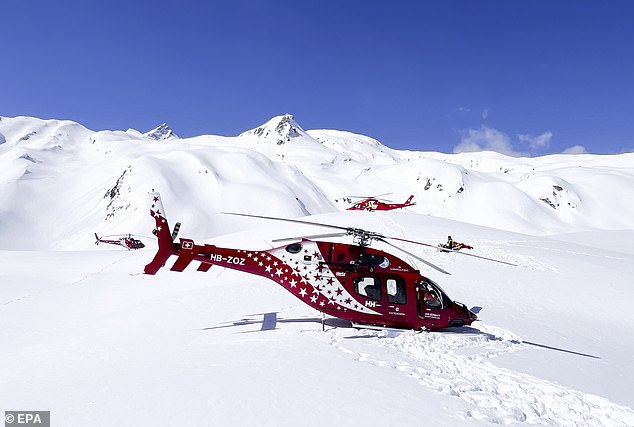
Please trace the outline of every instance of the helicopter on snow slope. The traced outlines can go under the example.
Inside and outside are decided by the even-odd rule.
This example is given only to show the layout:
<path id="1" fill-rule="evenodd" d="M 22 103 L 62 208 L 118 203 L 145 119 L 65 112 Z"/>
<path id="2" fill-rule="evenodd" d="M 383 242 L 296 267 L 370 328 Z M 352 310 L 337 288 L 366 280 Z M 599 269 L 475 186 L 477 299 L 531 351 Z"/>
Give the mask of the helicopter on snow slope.
<path id="1" fill-rule="evenodd" d="M 100 237 L 95 232 L 96 245 L 103 243 L 121 246 L 129 250 L 133 250 L 140 249 L 144 248 L 145 246 L 139 239 L 135 239 L 131 234 L 123 235 L 104 236 Z"/>
<path id="2" fill-rule="evenodd" d="M 337 231 L 333 233 L 272 240 L 276 242 L 293 241 L 288 244 L 272 249 L 252 250 L 225 248 L 207 244 L 199 245 L 190 239 L 182 238 L 175 242 L 179 224 L 171 234 L 159 192 L 150 192 L 150 213 L 155 220 L 154 234 L 158 237 L 158 250 L 151 262 L 145 266 L 144 274 L 155 275 L 173 254 L 178 256 L 170 271 L 182 272 L 192 261 L 198 262 L 197 271 L 205 272 L 215 265 L 261 276 L 276 282 L 304 303 L 324 314 L 349 321 L 356 326 L 386 327 L 419 330 L 430 330 L 469 325 L 478 317 L 463 304 L 452 300 L 441 287 L 395 255 L 369 247 L 373 241 L 379 241 L 403 252 L 444 274 L 449 272 L 390 242 L 399 241 L 432 247 L 437 246 L 405 239 L 387 236 L 358 228 L 338 226 L 307 221 L 243 214 L 235 215 L 326 227 Z M 313 239 L 351 235 L 354 244 L 335 243 Z M 470 254 L 463 254 L 511 265 L 505 262 Z"/>
<path id="3" fill-rule="evenodd" d="M 377 197 L 392 193 L 380 194 L 382 195 L 368 197 L 366 196 L 347 196 L 350 198 L 357 198 L 364 199 L 354 203 L 354 204 L 346 210 L 384 211 L 386 211 L 403 208 L 415 205 L 416 203 L 411 201 L 415 195 L 411 195 L 402 203 L 393 203 L 389 200 L 384 199 L 380 199 Z"/>

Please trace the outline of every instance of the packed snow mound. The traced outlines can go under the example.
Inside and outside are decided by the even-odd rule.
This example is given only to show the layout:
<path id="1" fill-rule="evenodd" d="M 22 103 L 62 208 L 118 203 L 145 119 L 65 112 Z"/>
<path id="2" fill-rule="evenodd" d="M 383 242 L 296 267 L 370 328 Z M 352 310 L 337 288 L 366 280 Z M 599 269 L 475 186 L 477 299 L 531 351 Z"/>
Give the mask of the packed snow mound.
<path id="1" fill-rule="evenodd" d="M 381 194 L 395 202 L 402 202 L 413 194 L 416 204 L 405 211 L 534 235 L 589 231 L 634 229 L 634 154 L 608 155 L 562 155 L 533 158 L 514 158 L 491 152 L 451 154 L 394 150 L 369 137 L 338 130 L 304 130 L 293 116 L 287 113 L 237 137 L 205 136 L 178 139 L 165 124 L 145 135 L 133 129 L 92 131 L 74 122 L 21 117 L 0 119 L 0 133 L 5 140 L 0 146 L 0 234 L 4 248 L 84 248 L 95 231 L 100 234 L 129 233 L 148 235 L 145 196 L 153 188 L 172 201 L 176 215 L 205 237 L 226 233 L 229 222 L 219 213 L 226 211 L 292 217 L 345 211 L 354 200 L 350 196 L 373 196 Z M 175 141 L 170 144 L 156 144 L 149 134 Z"/>
<path id="2" fill-rule="evenodd" d="M 344 131 L 336 130 L 310 130 L 306 133 L 328 148 L 344 155 L 345 161 L 354 161 L 369 164 L 397 164 L 399 157 L 399 152 L 385 146 L 373 138 Z"/>
<path id="3" fill-rule="evenodd" d="M 165 123 L 164 123 L 152 130 L 144 134 L 143 133 L 143 137 L 159 141 L 174 138 L 178 138 L 178 137 L 169 126 Z"/>

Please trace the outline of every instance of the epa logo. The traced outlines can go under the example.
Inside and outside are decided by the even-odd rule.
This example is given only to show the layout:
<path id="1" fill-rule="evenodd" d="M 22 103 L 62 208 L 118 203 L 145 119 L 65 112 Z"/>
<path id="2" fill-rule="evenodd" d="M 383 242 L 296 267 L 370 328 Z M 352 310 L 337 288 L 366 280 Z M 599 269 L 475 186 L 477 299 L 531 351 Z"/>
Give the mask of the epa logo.
<path id="1" fill-rule="evenodd" d="M 33 426 L 42 427 L 50 427 L 50 411 L 5 411 L 5 426 L 12 426 L 29 427 Z"/>

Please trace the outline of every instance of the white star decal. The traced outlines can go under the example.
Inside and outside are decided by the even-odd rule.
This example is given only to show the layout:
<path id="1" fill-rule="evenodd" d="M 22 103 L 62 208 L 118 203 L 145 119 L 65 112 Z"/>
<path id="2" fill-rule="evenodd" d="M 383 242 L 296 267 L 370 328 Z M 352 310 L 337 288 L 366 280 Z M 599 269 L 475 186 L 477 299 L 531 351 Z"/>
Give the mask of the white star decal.
<path id="1" fill-rule="evenodd" d="M 307 293 L 305 289 L 303 288 L 302 287 L 299 293 L 302 297 L 305 297 Z"/>
<path id="2" fill-rule="evenodd" d="M 267 273 L 268 272 L 271 272 L 271 266 L 269 265 L 267 265 L 265 269 Z"/>

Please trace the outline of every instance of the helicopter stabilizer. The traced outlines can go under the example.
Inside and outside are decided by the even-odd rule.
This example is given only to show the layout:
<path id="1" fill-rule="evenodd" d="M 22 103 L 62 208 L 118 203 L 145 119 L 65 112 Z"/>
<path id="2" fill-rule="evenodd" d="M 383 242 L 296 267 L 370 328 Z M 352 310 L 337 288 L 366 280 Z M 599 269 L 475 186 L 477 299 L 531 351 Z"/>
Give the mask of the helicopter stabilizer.
<path id="1" fill-rule="evenodd" d="M 159 248 L 152 262 L 146 266 L 144 270 L 145 274 L 155 274 L 160 268 L 164 266 L 168 258 L 172 255 L 177 253 L 174 247 L 172 237 L 169 230 L 169 225 L 167 221 L 165 212 L 158 192 L 150 192 L 150 212 L 155 220 L 155 228 L 153 232 L 157 238 Z"/>

